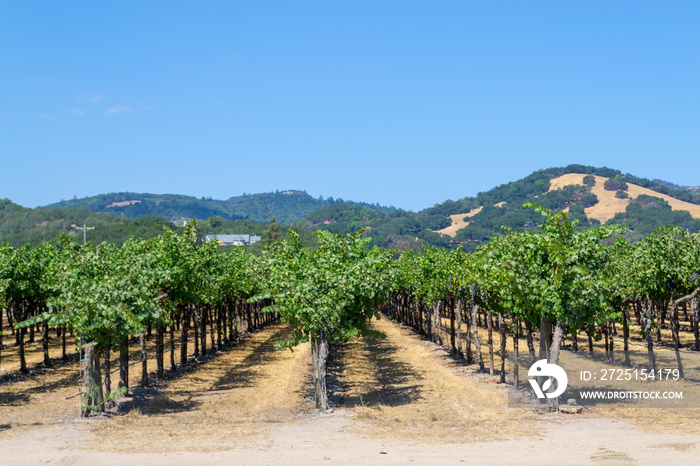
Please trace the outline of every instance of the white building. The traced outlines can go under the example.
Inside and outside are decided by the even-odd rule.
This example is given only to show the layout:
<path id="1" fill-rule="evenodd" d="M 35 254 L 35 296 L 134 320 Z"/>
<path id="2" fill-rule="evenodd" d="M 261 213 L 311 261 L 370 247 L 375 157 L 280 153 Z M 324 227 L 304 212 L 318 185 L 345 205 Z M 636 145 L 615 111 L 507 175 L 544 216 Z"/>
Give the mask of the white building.
<path id="1" fill-rule="evenodd" d="M 226 245 L 243 246 L 251 244 L 256 242 L 261 241 L 261 236 L 252 236 L 248 234 L 243 234 L 229 235 L 226 234 L 222 235 L 208 235 L 203 238 L 204 243 L 208 243 L 212 241 L 216 241 L 218 245 Z"/>

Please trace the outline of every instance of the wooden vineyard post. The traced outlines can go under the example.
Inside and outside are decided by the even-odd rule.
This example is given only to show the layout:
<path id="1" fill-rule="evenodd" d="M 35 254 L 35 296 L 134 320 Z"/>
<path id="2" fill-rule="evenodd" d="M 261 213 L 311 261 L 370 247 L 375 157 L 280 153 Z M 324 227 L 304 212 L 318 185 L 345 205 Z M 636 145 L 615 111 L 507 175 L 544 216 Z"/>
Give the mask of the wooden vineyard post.
<path id="1" fill-rule="evenodd" d="M 45 367 L 51 367 L 52 363 L 49 354 L 49 345 L 48 341 L 49 337 L 49 331 L 48 322 L 45 318 L 42 323 L 42 340 L 43 358 L 43 362 Z"/>
<path id="2" fill-rule="evenodd" d="M 536 356 L 533 338 L 533 330 L 531 322 L 526 322 L 526 332 L 527 342 L 529 354 L 529 365 L 532 365 L 536 360 Z"/>
<path id="3" fill-rule="evenodd" d="M 126 389 L 126 393 L 128 393 L 129 381 L 129 368 L 128 337 L 124 340 L 123 340 L 120 346 L 120 376 L 118 388 L 124 387 Z"/>
<path id="4" fill-rule="evenodd" d="M 520 319 L 514 319 L 516 320 L 511 322 L 514 328 L 512 328 L 513 347 L 514 345 L 513 354 L 513 374 L 514 378 L 513 385 L 515 390 L 518 390 L 519 376 L 519 347 Z"/>
<path id="5" fill-rule="evenodd" d="M 180 310 L 181 334 L 180 357 L 180 364 L 184 367 L 187 363 L 188 350 L 187 347 L 188 340 L 189 320 L 189 306 L 182 306 Z"/>
<path id="6" fill-rule="evenodd" d="M 493 336 L 493 318 L 491 313 L 488 313 L 488 316 L 484 316 L 487 321 L 488 336 L 489 356 L 489 374 L 494 376 L 494 359 Z"/>
<path id="7" fill-rule="evenodd" d="M 454 355 L 457 351 L 455 338 L 456 334 L 455 324 L 456 316 L 455 301 L 454 297 L 450 297 L 452 298 L 448 298 L 450 303 L 450 335 L 451 351 Z"/>
<path id="8" fill-rule="evenodd" d="M 499 329 L 501 341 L 501 353 L 500 382 L 505 384 L 506 380 L 505 370 L 506 356 L 506 325 L 502 314 L 499 313 L 498 318 Z"/>
<path id="9" fill-rule="evenodd" d="M 162 380 L 164 377 L 164 336 L 165 328 L 163 325 L 159 325 L 156 329 L 156 352 L 157 374 L 158 379 Z"/>
<path id="10" fill-rule="evenodd" d="M 471 314 L 471 330 L 472 340 L 475 346 L 476 362 L 479 366 L 482 371 L 484 368 L 484 364 L 482 355 L 480 342 L 478 332 L 477 321 L 477 317 L 479 309 L 478 305 L 474 304 L 472 308 Z M 492 360 L 492 353 L 491 356 L 491 372 L 493 367 Z M 491 354 L 492 352 L 492 346 L 491 348 Z"/>
<path id="11" fill-rule="evenodd" d="M 105 358 L 104 365 L 105 370 L 104 381 L 104 393 L 105 397 L 109 397 L 111 390 L 111 351 L 108 345 L 107 347 L 104 348 L 104 360 Z"/>
<path id="12" fill-rule="evenodd" d="M 462 299 L 458 297 L 455 309 L 456 317 L 456 331 L 457 349 L 457 353 L 460 358 L 464 357 L 463 351 L 461 327 L 462 327 Z"/>
<path id="13" fill-rule="evenodd" d="M 148 375 L 147 364 L 146 341 L 146 334 L 142 331 L 139 336 L 140 350 L 142 370 L 141 379 L 141 387 L 148 387 Z"/>

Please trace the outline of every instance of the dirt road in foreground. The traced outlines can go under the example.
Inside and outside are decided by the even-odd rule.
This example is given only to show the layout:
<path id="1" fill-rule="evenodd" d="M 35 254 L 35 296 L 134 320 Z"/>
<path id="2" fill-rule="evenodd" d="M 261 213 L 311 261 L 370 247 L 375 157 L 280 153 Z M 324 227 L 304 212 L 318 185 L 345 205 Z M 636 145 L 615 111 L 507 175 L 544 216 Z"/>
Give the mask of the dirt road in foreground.
<path id="1" fill-rule="evenodd" d="M 85 421 L 73 419 L 49 428 L 34 430 L 0 441 L 1 464 L 130 464 L 314 464 L 330 462 L 345 464 L 552 464 L 696 464 L 700 436 L 642 432 L 626 421 L 592 416 L 534 415 L 507 409 L 502 388 L 456 364 L 441 350 L 385 319 L 373 325 L 388 335 L 387 340 L 352 342 L 345 346 L 338 376 L 345 390 L 343 406 L 330 414 L 321 415 L 295 409 L 303 404 L 304 384 L 298 380 L 308 375 L 308 354 L 304 348 L 295 353 L 272 351 L 271 343 L 285 333 L 281 326 L 264 330 L 241 346 L 199 368 L 123 416 Z"/>
<path id="2" fill-rule="evenodd" d="M 385 439 L 355 433 L 358 422 L 349 409 L 341 409 L 332 413 L 284 424 L 264 434 L 240 442 L 237 446 L 221 451 L 176 451 L 169 453 L 152 453 L 102 452 L 72 449 L 76 442 L 90 439 L 90 427 L 77 425 L 35 431 L 10 440 L 0 441 L 3 464 L 12 465 L 40 464 L 112 465 L 131 464 L 168 465 L 177 464 L 251 464 L 361 464 L 365 465 L 422 464 L 575 464 L 604 464 L 617 465 L 648 464 L 697 464 L 699 437 L 641 433 L 624 422 L 607 419 L 567 418 L 541 421 L 542 434 L 532 438 L 517 438 L 491 442 L 483 441 L 460 444 L 422 443 L 419 438 Z M 155 429 L 152 434 L 156 442 L 158 433 Z"/>

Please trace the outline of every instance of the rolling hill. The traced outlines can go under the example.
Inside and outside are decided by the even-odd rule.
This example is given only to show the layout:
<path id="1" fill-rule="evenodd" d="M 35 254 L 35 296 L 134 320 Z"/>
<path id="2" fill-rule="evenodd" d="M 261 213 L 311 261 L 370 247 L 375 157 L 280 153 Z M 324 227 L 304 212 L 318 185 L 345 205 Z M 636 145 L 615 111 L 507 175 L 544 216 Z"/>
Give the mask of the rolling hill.
<path id="1" fill-rule="evenodd" d="M 692 231 L 700 231 L 700 199 L 695 188 L 674 189 L 672 183 L 653 182 L 611 169 L 575 165 L 563 168 L 554 168 L 536 172 L 523 179 L 500 186 L 475 197 L 446 202 L 426 211 L 441 212 L 450 218 L 450 226 L 433 230 L 444 238 L 449 238 L 450 245 L 461 244 L 470 249 L 494 235 L 499 234 L 502 225 L 521 231 L 539 226 L 541 218 L 530 210 L 522 207 L 524 202 L 536 202 L 556 211 L 565 211 L 578 220 L 580 228 L 602 224 L 620 224 L 629 227 L 630 239 L 635 240 L 647 234 L 662 224 L 675 224 Z M 610 180 L 617 180 L 625 189 L 605 189 Z M 462 208 L 460 212 L 453 211 Z"/>
<path id="2" fill-rule="evenodd" d="M 470 251 L 493 236 L 503 234 L 502 226 L 522 231 L 539 229 L 543 217 L 522 206 L 527 202 L 535 202 L 555 211 L 567 211 L 581 229 L 602 224 L 620 224 L 628 227 L 627 238 L 633 241 L 645 236 L 659 226 L 670 224 L 681 226 L 692 232 L 700 232 L 700 190 L 696 187 L 681 187 L 669 182 L 639 178 L 610 168 L 577 165 L 535 171 L 526 177 L 456 201 L 449 200 L 417 213 L 384 206 L 312 197 L 303 191 L 290 190 L 239 196 L 223 200 L 164 194 L 115 193 L 65 201 L 34 209 L 23 208 L 7 200 L 0 202 L 0 240 L 17 245 L 55 239 L 60 233 L 77 234 L 73 225 L 87 223 L 100 226 L 89 234 L 91 241 L 123 242 L 130 235 L 149 237 L 158 234 L 164 226 L 173 228 L 184 219 L 199 218 L 201 234 L 263 234 L 270 219 L 275 216 L 280 224 L 295 227 L 306 243 L 313 242 L 313 231 L 320 229 L 346 234 L 364 227 L 373 240 L 373 244 L 400 249 L 420 249 L 423 244 L 452 248 L 461 247 Z"/>
<path id="3" fill-rule="evenodd" d="M 158 215 L 175 222 L 193 218 L 206 219 L 215 216 L 228 220 L 245 219 L 260 223 L 268 223 L 274 216 L 280 223 L 288 225 L 303 218 L 310 213 L 336 203 L 344 203 L 342 199 L 332 199 L 314 198 L 304 191 L 286 190 L 270 193 L 250 194 L 232 197 L 226 200 L 219 200 L 172 194 L 157 194 L 122 192 L 105 194 L 59 202 L 45 206 L 47 208 L 71 208 L 84 207 L 95 212 L 125 217 L 132 220 L 147 215 Z M 349 202 L 352 204 L 388 212 L 398 210 L 394 208 L 363 203 Z"/>
<path id="4" fill-rule="evenodd" d="M 700 219 L 700 205 L 676 199 L 668 195 L 628 182 L 628 198 L 619 198 L 615 196 L 615 192 L 604 189 L 605 182 L 611 178 L 593 175 L 596 183 L 591 187 L 591 192 L 597 196 L 598 202 L 594 205 L 584 209 L 587 217 L 597 219 L 603 224 L 617 215 L 625 212 L 627 207 L 634 199 L 641 195 L 657 197 L 666 201 L 673 211 L 688 211 L 693 218 Z M 550 181 L 549 191 L 560 189 L 570 185 L 584 185 L 583 178 L 587 175 L 578 173 L 571 173 L 555 178 Z"/>
<path id="5" fill-rule="evenodd" d="M 74 227 L 86 224 L 95 228 L 88 233 L 88 240 L 94 243 L 109 242 L 117 244 L 121 244 L 131 236 L 147 239 L 163 233 L 163 227 L 174 229 L 174 225 L 159 216 L 149 215 L 133 220 L 106 214 L 95 213 L 84 207 L 76 208 L 57 209 L 39 208 L 33 209 L 20 206 L 8 200 L 0 200 L 0 241 L 9 243 L 16 247 L 26 244 L 37 245 L 43 241 L 53 241 L 61 234 L 66 234 L 81 243 L 83 239 L 83 233 Z"/>

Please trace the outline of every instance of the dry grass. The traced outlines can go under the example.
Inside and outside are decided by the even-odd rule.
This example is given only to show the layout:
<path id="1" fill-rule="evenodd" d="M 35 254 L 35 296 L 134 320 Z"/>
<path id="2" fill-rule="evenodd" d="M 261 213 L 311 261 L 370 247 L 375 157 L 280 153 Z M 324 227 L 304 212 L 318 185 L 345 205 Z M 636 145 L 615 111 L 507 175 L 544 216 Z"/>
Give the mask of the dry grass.
<path id="1" fill-rule="evenodd" d="M 617 408 L 597 407 L 591 411 L 591 415 L 599 417 L 610 417 L 628 421 L 640 430 L 655 433 L 700 434 L 700 424 L 698 420 L 700 416 L 700 408 L 671 409 L 667 408 Z M 665 383 L 662 390 L 683 390 L 684 405 L 700 406 L 700 387 L 694 382 L 680 382 L 675 384 Z M 639 337 L 640 326 L 630 325 L 630 335 L 634 336 L 629 345 L 630 350 L 643 355 L 646 351 L 646 342 Z M 681 346 L 690 347 L 694 342 L 693 334 L 689 331 L 680 331 L 679 336 Z M 661 328 L 662 342 L 668 345 L 672 340 L 670 329 Z M 700 367 L 685 366 L 686 377 L 698 378 L 697 372 Z M 615 338 L 616 351 L 622 351 L 622 334 Z M 596 343 L 596 351 L 604 351 L 603 341 Z M 682 353 L 684 358 L 691 356 L 696 359 L 695 353 Z M 662 367 L 674 369 L 675 365 L 669 362 Z M 638 389 L 649 390 L 648 386 L 639 385 Z M 655 346 L 658 345 L 656 338 L 656 331 L 653 332 Z M 657 358 L 661 356 L 657 346 Z M 666 352 L 670 352 L 667 345 Z M 639 361 L 644 365 L 646 361 Z M 621 331 L 621 325 L 617 331 Z M 686 326 L 681 324 L 682 328 Z"/>
<path id="2" fill-rule="evenodd" d="M 615 192 L 604 190 L 604 183 L 608 178 L 594 175 L 596 182 L 590 191 L 598 197 L 598 204 L 585 209 L 586 217 L 598 219 L 603 224 L 613 217 L 616 213 L 625 212 L 626 206 L 635 198 L 641 194 L 658 197 L 667 201 L 673 210 L 684 210 L 689 212 L 693 218 L 700 218 L 700 205 L 688 203 L 637 185 L 628 183 L 629 199 L 619 199 L 615 197 Z M 452 237 L 456 236 L 457 231 L 468 226 L 469 222 L 466 218 L 472 217 L 480 212 L 484 208 L 480 206 L 465 214 L 450 215 L 452 224 L 445 228 L 434 232 Z M 550 180 L 550 191 L 563 188 L 568 185 L 583 185 L 584 174 L 570 173 Z M 499 208 L 507 203 L 501 202 L 494 205 Z"/>
<path id="3" fill-rule="evenodd" d="M 344 364 L 341 380 L 347 391 L 345 405 L 354 409 L 357 418 L 363 421 L 362 432 L 379 436 L 420 439 L 420 441 L 453 443 L 490 440 L 507 437 L 537 434 L 535 415 L 527 410 L 508 409 L 505 386 L 487 383 L 477 377 L 468 377 L 469 369 L 458 365 L 434 344 L 421 340 L 414 334 L 385 319 L 372 324 L 373 328 L 388 335 L 386 340 L 362 339 L 349 341 L 343 349 Z"/>
<path id="4" fill-rule="evenodd" d="M 272 425 L 292 420 L 296 409 L 302 403 L 309 366 L 309 349 L 307 344 L 290 351 L 274 351 L 273 341 L 289 336 L 289 328 L 278 325 L 256 333 L 239 345 L 168 385 L 154 397 L 133 408 L 127 413 L 94 426 L 92 441 L 81 446 L 88 449 L 118 451 L 166 452 L 177 450 L 215 451 L 230 448 L 239 438 L 264 432 Z M 157 432 L 159 441 L 153 442 L 152 432 Z"/>
<path id="5" fill-rule="evenodd" d="M 15 336 L 11 334 L 12 330 L 7 324 L 6 318 L 2 318 L 5 325 L 3 329 L 3 345 L 0 363 L 0 377 L 20 370 L 20 361 L 18 348 L 16 344 Z M 43 365 L 43 352 L 40 332 L 35 332 L 35 341 L 29 344 L 29 330 L 25 336 L 25 356 L 28 367 L 31 367 Z M 49 333 L 49 355 L 52 360 L 58 360 L 62 355 L 60 338 L 57 338 L 55 330 L 51 329 Z M 66 350 L 68 354 L 75 352 L 75 339 L 70 335 L 66 335 Z"/>
<path id="6" fill-rule="evenodd" d="M 79 369 L 74 338 L 67 336 L 68 361 L 60 362 L 61 343 L 52 330 L 49 351 L 54 363 L 54 368 L 43 369 L 43 353 L 39 334 L 35 343 L 25 343 L 25 353 L 30 373 L 20 374 L 18 349 L 9 327 L 5 327 L 4 347 L 2 353 L 2 370 L 0 374 L 0 438 L 12 437 L 39 428 L 49 427 L 65 422 L 77 422 L 79 418 L 79 398 L 65 399 L 79 392 Z M 130 345 L 130 373 L 129 384 L 131 392 L 138 392 L 141 375 L 140 353 L 138 339 L 133 339 Z M 148 371 L 152 373 L 156 369 L 155 352 L 155 337 L 150 337 L 147 341 Z M 119 360 L 118 352 L 112 352 L 111 362 L 112 376 L 112 388 L 117 389 Z M 174 399 L 166 393 L 153 401 L 155 405 L 171 403 Z M 166 335 L 164 360 L 167 371 L 169 367 L 170 354 L 169 349 L 169 336 Z M 146 415 L 151 408 L 143 406 L 134 409 L 133 415 L 138 416 L 139 412 Z M 176 360 L 179 364 L 179 332 L 175 332 L 176 345 L 175 350 Z M 187 375 L 182 383 L 194 383 Z M 193 341 L 190 339 L 189 350 L 193 351 Z M 120 419 L 106 422 L 120 424 Z M 210 336 L 208 332 L 206 344 L 210 344 Z"/>
<path id="7" fill-rule="evenodd" d="M 112 207 L 121 207 L 125 206 L 130 205 L 140 204 L 142 202 L 139 200 L 129 200 L 125 201 L 116 202 L 118 201 L 116 201 L 111 204 L 107 206 L 107 208 Z"/>
<path id="8" fill-rule="evenodd" d="M 4 346 L 0 363 L 0 377 L 19 372 L 20 366 L 19 349 L 8 325 L 4 329 Z M 43 368 L 43 351 L 41 339 L 41 334 L 37 332 L 33 343 L 28 342 L 28 331 L 25 340 L 25 356 L 29 369 Z M 61 339 L 56 336 L 56 332 L 52 329 L 49 333 L 49 355 L 53 362 L 59 361 L 62 354 Z M 147 337 L 146 346 L 148 357 L 147 363 L 149 373 L 156 369 L 155 352 L 155 332 L 152 337 Z M 78 367 L 73 360 L 77 354 L 76 339 L 68 333 L 66 339 L 66 351 L 77 374 Z M 130 362 L 140 361 L 140 347 L 137 338 L 130 340 L 129 351 Z M 130 382 L 137 383 L 141 378 L 141 364 L 135 364 L 130 367 Z M 169 368 L 170 355 L 169 334 L 165 334 L 164 356 L 165 366 Z M 112 350 L 110 359 L 113 372 L 119 366 L 119 353 Z M 179 364 L 179 345 L 180 331 L 174 332 L 175 340 L 175 361 Z M 189 349 L 193 348 L 193 332 L 190 332 L 190 342 Z M 207 331 L 207 345 L 210 345 L 210 332 Z"/>
<path id="9" fill-rule="evenodd" d="M 78 373 L 73 367 L 58 364 L 56 368 L 31 376 L 23 377 L 12 383 L 5 383 L 0 386 L 0 438 L 12 437 L 34 429 L 48 427 L 59 423 L 59 418 L 63 416 L 75 417 L 78 413 L 77 400 L 67 400 L 65 398 L 78 392 L 77 385 Z"/>
<path id="10" fill-rule="evenodd" d="M 632 322 L 629 326 L 630 330 L 629 351 L 636 352 L 646 352 L 646 340 L 642 339 L 640 335 L 641 327 Z M 478 332 L 484 364 L 488 370 L 488 331 L 482 314 L 482 320 L 478 328 Z M 494 350 L 494 367 L 497 371 L 501 365 L 500 350 L 501 345 L 497 318 L 494 318 L 492 335 Z M 652 330 L 655 347 L 662 348 L 668 350 L 672 348 L 672 335 L 667 322 L 661 330 L 661 343 L 657 343 L 657 336 L 656 329 Z M 691 347 L 694 343 L 694 338 L 687 321 L 682 321 L 680 325 L 679 339 L 681 347 Z M 617 323 L 617 335 L 611 335 L 614 345 L 614 351 L 622 352 L 623 348 L 622 325 Z M 450 346 L 450 319 L 442 316 L 442 336 L 445 346 Z M 512 336 L 508 333 L 506 344 L 506 372 L 510 371 L 509 366 L 508 356 L 514 349 Z M 579 333 L 578 338 L 579 351 L 588 351 L 588 341 L 585 333 Z M 605 352 L 605 340 L 593 341 L 594 352 Z M 464 352 L 466 353 L 467 324 L 463 322 L 462 327 L 462 333 Z M 527 341 L 524 337 L 519 339 L 519 351 L 528 352 Z M 535 350 L 539 349 L 538 334 L 536 330 L 533 334 Z M 572 343 L 571 336 L 565 338 L 563 345 L 569 350 Z M 510 320 L 506 319 L 506 323 L 510 326 Z M 526 327 L 522 324 L 524 335 Z M 680 318 L 684 318 L 682 311 Z M 473 344 L 471 351 L 475 351 Z"/>
<path id="11" fill-rule="evenodd" d="M 473 209 L 469 212 L 464 214 L 456 214 L 450 216 L 452 223 L 451 225 L 445 228 L 440 230 L 436 230 L 436 232 L 447 236 L 454 237 L 456 236 L 457 231 L 469 225 L 469 221 L 465 221 L 465 217 L 466 218 L 472 217 L 480 212 L 483 208 L 483 205 Z"/>
<path id="12" fill-rule="evenodd" d="M 671 197 L 640 186 L 628 183 L 628 193 L 630 197 L 627 199 L 616 199 L 614 191 L 608 191 L 604 189 L 604 183 L 608 178 L 598 176 L 594 176 L 596 182 L 590 191 L 598 197 L 598 203 L 591 207 L 585 209 L 586 217 L 598 219 L 602 224 L 619 212 L 625 212 L 626 207 L 632 199 L 642 194 L 661 198 L 667 201 L 673 210 L 684 210 L 689 212 L 693 218 L 700 218 L 700 206 L 676 199 Z M 585 174 L 570 173 L 550 180 L 550 191 L 561 188 L 568 185 L 583 185 L 583 178 Z"/>
<path id="13" fill-rule="evenodd" d="M 598 406 L 586 410 L 585 416 L 609 418 L 624 420 L 641 430 L 652 433 L 700 434 L 700 408 L 671 409 L 667 408 L 613 408 Z M 680 382 L 676 384 L 665 384 L 663 390 L 682 390 L 685 403 L 694 406 L 700 406 L 700 387 L 692 382 Z M 641 355 L 646 353 L 646 341 L 641 339 L 638 325 L 630 325 L 629 350 Z M 493 341 L 495 377 L 497 377 L 501 362 L 500 351 L 500 337 L 497 326 L 494 321 Z M 479 326 L 478 330 L 485 367 L 488 369 L 487 329 Z M 682 345 L 687 347 L 693 344 L 695 338 L 683 322 L 680 327 L 688 331 L 680 331 L 680 340 Z M 513 353 L 513 339 L 509 334 L 506 346 L 506 374 L 511 370 L 508 358 Z M 622 326 L 618 325 L 619 335 L 614 336 L 615 351 L 623 352 Z M 588 348 L 588 342 L 585 334 L 579 334 L 579 351 L 586 352 Z M 594 351 L 600 354 L 605 352 L 604 340 L 594 341 Z M 667 344 L 672 341 L 670 329 L 662 328 L 662 341 Z M 687 377 L 697 378 L 697 372 L 700 367 L 689 367 L 685 368 Z M 649 385 L 640 384 L 624 387 L 630 390 L 650 390 Z M 521 354 L 528 351 L 526 339 L 522 338 L 518 342 Z M 446 345 L 450 345 L 449 333 L 443 331 L 443 339 Z M 449 329 L 449 319 L 442 319 L 443 329 Z M 466 335 L 466 324 L 462 324 L 463 339 Z M 535 350 L 539 349 L 539 341 L 535 340 Z M 564 344 L 571 345 L 571 339 L 567 338 Z M 672 368 L 676 367 L 669 363 L 665 367 Z M 656 331 L 654 331 L 654 341 L 656 346 Z M 635 361 L 644 365 L 645 360 Z M 661 357 L 658 351 L 656 357 Z"/>
<path id="14" fill-rule="evenodd" d="M 77 358 L 74 354 L 67 362 L 60 361 L 61 352 L 60 340 L 55 338 L 57 334 L 52 330 L 49 351 L 50 356 L 54 361 L 54 368 L 43 368 L 43 351 L 39 333 L 35 334 L 36 341 L 32 343 L 25 342 L 25 356 L 30 370 L 28 374 L 19 373 L 20 365 L 18 349 L 15 345 L 15 339 L 9 326 L 4 327 L 2 358 L 0 365 L 0 438 L 12 437 L 34 429 L 56 425 L 62 416 L 75 417 L 78 413 L 78 399 L 66 400 L 67 397 L 78 393 L 78 379 Z M 75 347 L 74 339 L 67 337 L 67 349 L 69 356 Z"/>

